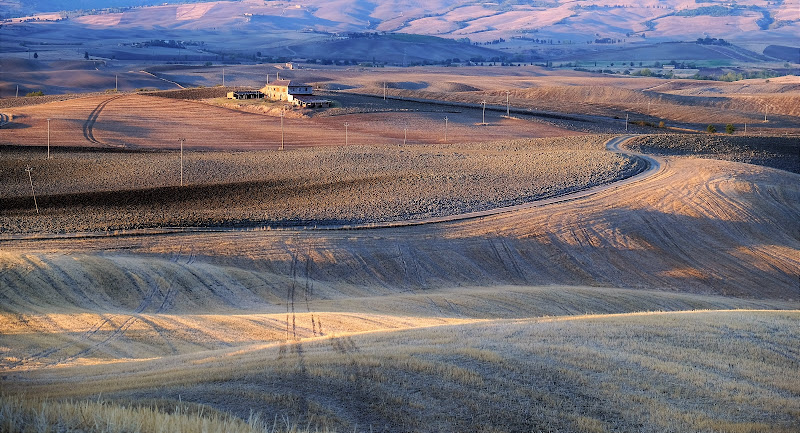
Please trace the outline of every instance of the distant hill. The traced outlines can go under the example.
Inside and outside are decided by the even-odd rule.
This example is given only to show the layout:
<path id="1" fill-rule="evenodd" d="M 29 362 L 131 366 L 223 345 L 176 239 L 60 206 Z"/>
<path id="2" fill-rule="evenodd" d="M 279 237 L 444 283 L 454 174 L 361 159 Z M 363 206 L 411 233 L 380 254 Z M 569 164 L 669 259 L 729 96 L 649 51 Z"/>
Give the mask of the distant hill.
<path id="1" fill-rule="evenodd" d="M 654 55 L 635 53 L 643 47 L 660 46 L 667 42 L 724 41 L 724 45 L 708 46 L 699 57 L 749 63 L 777 59 L 796 63 L 800 25 L 796 2 L 751 0 L 735 1 L 705 0 L 701 3 L 682 0 L 646 0 L 636 3 L 605 0 L 500 0 L 492 2 L 473 0 L 243 0 L 234 1 L 158 0 L 156 7 L 144 4 L 154 0 L 0 0 L 0 15 L 7 18 L 25 16 L 4 22 L 21 22 L 29 26 L 45 20 L 59 20 L 72 39 L 90 39 L 101 45 L 109 37 L 127 41 L 94 49 L 92 54 L 105 58 L 198 61 L 225 60 L 224 56 L 259 57 L 258 51 L 271 56 L 369 60 L 399 64 L 446 61 L 450 59 L 508 59 L 516 62 L 561 59 L 601 60 L 605 58 L 643 60 Z M 125 48 L 152 39 L 191 39 L 208 43 L 199 50 L 145 52 Z M 438 38 L 412 41 L 386 37 L 400 34 L 419 35 Z M 18 29 L 14 35 L 24 42 L 29 31 Z M 655 58 L 693 59 L 680 53 Z M 372 39 L 357 40 L 354 35 L 371 35 Z M 19 51 L 19 44 L 10 44 L 8 50 Z M 632 55 L 612 55 L 616 52 L 632 51 Z M 50 39 L 70 40 L 68 36 L 55 36 Z M 449 40 L 461 43 L 450 46 L 443 42 Z M 46 29 L 55 35 L 55 27 Z M 763 52 L 769 46 L 770 54 Z"/>
<path id="2" fill-rule="evenodd" d="M 770 45 L 764 50 L 764 54 L 771 57 L 796 63 L 800 63 L 800 48 L 774 45 Z"/>
<path id="3" fill-rule="evenodd" d="M 706 36 L 742 41 L 762 40 L 767 32 L 773 38 L 783 35 L 795 41 L 800 31 L 800 21 L 796 2 L 749 0 L 734 2 L 723 0 L 705 0 L 701 3 L 682 0 L 644 0 L 635 4 L 608 0 L 554 0 L 540 1 L 500 0 L 492 2 L 473 0 L 431 0 L 423 2 L 412 0 L 310 0 L 294 1 L 248 0 L 217 2 L 182 0 L 42 0 L 33 1 L 5 0 L 0 13 L 6 16 L 81 9 L 94 15 L 104 8 L 125 16 L 120 20 L 104 20 L 108 23 L 146 28 L 155 26 L 179 28 L 262 27 L 274 29 L 337 32 L 385 31 L 439 36 L 454 39 L 467 38 L 476 43 L 489 43 L 522 38 L 563 44 L 614 43 L 644 39 L 667 40 L 691 40 Z M 158 9 L 159 20 L 150 21 L 152 14 L 145 9 Z M 103 20 L 84 18 L 85 23 L 101 24 Z M 145 8 L 148 3 L 160 5 Z"/>

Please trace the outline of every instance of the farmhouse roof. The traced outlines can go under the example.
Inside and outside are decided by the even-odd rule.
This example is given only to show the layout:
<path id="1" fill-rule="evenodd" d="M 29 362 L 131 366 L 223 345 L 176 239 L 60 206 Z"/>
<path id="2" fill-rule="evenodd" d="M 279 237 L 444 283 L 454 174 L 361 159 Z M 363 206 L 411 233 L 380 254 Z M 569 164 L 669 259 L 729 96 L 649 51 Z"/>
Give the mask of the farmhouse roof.
<path id="1" fill-rule="evenodd" d="M 267 84 L 270 86 L 288 86 L 292 85 L 291 80 L 287 80 L 283 79 L 284 80 L 276 80 L 270 83 Z"/>

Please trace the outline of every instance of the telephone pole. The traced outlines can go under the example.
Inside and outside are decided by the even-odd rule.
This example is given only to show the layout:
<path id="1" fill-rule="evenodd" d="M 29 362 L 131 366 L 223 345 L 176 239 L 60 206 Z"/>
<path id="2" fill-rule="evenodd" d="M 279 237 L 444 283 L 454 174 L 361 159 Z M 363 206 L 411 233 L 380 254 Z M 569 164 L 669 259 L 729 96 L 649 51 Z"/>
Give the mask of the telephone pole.
<path id="1" fill-rule="evenodd" d="M 33 169 L 29 165 L 25 170 L 29 175 L 29 179 L 34 200 L 37 215 L 38 213 L 39 215 L 38 205 L 36 199 L 35 193 L 32 181 L 32 177 L 31 173 Z"/>
<path id="2" fill-rule="evenodd" d="M 349 123 L 347 122 L 344 123 L 345 129 L 345 135 L 346 147 L 348 144 L 348 129 Z"/>
<path id="3" fill-rule="evenodd" d="M 50 118 L 47 118 L 47 158 L 49 161 L 50 157 Z"/>
<path id="4" fill-rule="evenodd" d="M 510 108 L 509 99 L 510 91 L 506 90 L 505 92 L 507 96 L 507 117 L 510 117 Z"/>
<path id="5" fill-rule="evenodd" d="M 447 142 L 447 138 L 448 122 L 448 118 L 446 115 L 444 119 L 445 121 L 445 126 L 444 137 L 444 141 Z"/>
<path id="6" fill-rule="evenodd" d="M 483 107 L 483 111 L 482 124 L 484 125 L 486 124 L 485 119 L 485 113 L 486 105 L 487 101 L 485 100 L 482 101 Z"/>
<path id="7" fill-rule="evenodd" d="M 281 111 L 281 116 L 280 114 L 281 120 L 281 145 L 280 150 L 283 151 L 284 149 L 284 120 L 286 108 L 284 105 L 284 107 Z"/>
<path id="8" fill-rule="evenodd" d="M 180 186 L 183 186 L 183 167 L 184 163 L 183 158 L 183 145 L 186 139 L 184 138 L 179 138 L 180 144 Z"/>

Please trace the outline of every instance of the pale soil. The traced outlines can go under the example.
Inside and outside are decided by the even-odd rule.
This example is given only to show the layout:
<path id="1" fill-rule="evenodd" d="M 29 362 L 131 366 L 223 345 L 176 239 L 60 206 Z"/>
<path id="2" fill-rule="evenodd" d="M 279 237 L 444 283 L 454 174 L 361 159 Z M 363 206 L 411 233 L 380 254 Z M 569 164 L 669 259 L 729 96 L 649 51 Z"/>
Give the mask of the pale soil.
<path id="1" fill-rule="evenodd" d="M 185 146 L 190 149 L 221 150 L 278 149 L 281 144 L 281 120 L 279 116 L 242 112 L 195 101 L 158 97 L 141 94 L 117 94 L 92 96 L 45 104 L 4 109 L 3 114 L 10 116 L 11 122 L 3 128 L 0 144 L 31 146 L 47 145 L 47 119 L 50 118 L 51 148 L 76 147 L 154 149 L 178 149 L 180 137 L 186 138 Z M 497 113 L 486 115 L 487 125 L 480 125 L 483 118 L 480 109 L 462 109 L 445 113 L 442 108 L 426 104 L 417 104 L 411 109 L 405 102 L 381 101 L 381 107 L 388 111 L 397 110 L 404 112 L 389 114 L 378 112 L 310 119 L 292 115 L 284 121 L 284 144 L 286 148 L 355 144 L 402 144 L 406 128 L 408 143 L 444 143 L 444 116 L 449 115 L 448 142 L 482 141 L 519 138 L 550 137 L 576 134 L 566 129 L 535 121 L 517 121 L 504 119 Z M 344 123 L 348 123 L 348 133 L 346 138 Z"/>

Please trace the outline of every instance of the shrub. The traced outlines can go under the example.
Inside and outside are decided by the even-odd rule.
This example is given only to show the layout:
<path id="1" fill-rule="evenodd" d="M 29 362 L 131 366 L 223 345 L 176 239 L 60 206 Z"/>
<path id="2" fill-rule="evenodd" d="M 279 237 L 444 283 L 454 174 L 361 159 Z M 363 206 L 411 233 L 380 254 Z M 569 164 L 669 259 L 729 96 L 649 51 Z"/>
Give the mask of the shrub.
<path id="1" fill-rule="evenodd" d="M 44 96 L 44 92 L 40 90 L 38 91 L 30 92 L 26 94 L 27 97 L 40 96 Z"/>
<path id="2" fill-rule="evenodd" d="M 729 124 L 726 125 L 725 130 L 727 134 L 733 134 L 735 130 L 735 129 L 734 125 L 729 123 Z"/>
<path id="3" fill-rule="evenodd" d="M 708 133 L 716 133 L 717 131 L 715 126 L 710 124 L 709 124 L 706 129 Z"/>

